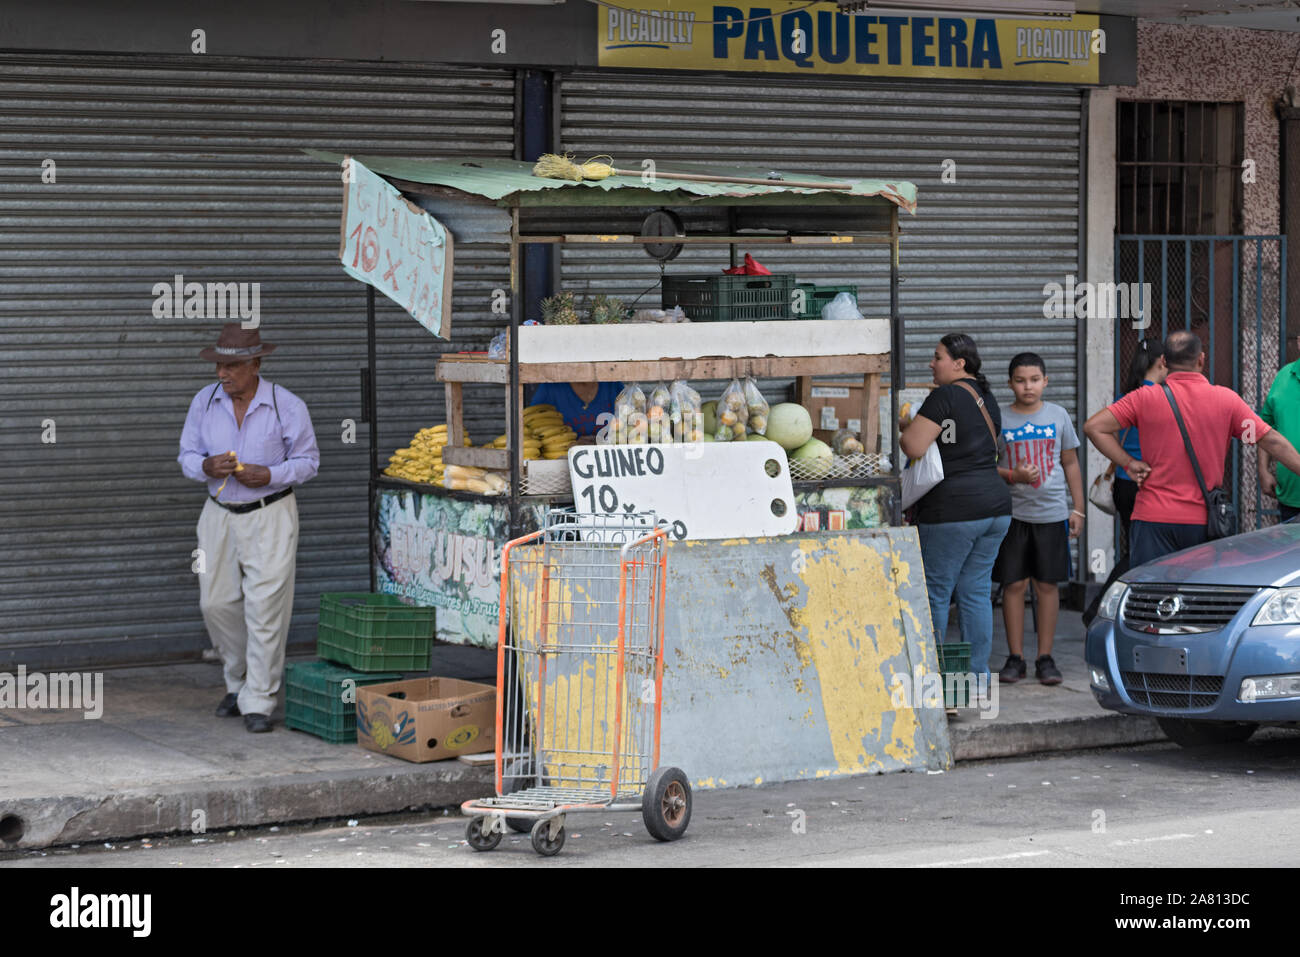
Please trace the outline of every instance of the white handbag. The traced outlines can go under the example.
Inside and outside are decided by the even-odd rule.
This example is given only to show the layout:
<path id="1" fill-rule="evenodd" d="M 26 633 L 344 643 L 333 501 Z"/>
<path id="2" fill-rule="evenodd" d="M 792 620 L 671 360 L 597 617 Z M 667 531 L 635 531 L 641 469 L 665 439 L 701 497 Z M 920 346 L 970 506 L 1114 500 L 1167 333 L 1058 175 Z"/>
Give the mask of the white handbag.
<path id="1" fill-rule="evenodd" d="M 937 442 L 933 442 L 927 449 L 922 457 L 910 463 L 901 475 L 902 509 L 908 509 L 944 479 L 944 470 Z"/>
<path id="2" fill-rule="evenodd" d="M 1112 462 L 1105 473 L 1095 478 L 1089 491 L 1089 499 L 1092 504 L 1108 515 L 1117 515 L 1118 511 L 1114 501 L 1114 485 L 1116 465 Z"/>

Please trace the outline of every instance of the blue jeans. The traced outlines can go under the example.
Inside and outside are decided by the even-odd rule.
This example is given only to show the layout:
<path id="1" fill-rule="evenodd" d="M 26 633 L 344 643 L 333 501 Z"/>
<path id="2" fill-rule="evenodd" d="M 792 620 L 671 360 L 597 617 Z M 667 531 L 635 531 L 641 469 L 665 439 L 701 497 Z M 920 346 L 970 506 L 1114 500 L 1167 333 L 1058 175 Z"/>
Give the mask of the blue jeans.
<path id="1" fill-rule="evenodd" d="M 974 675 L 989 674 L 989 658 L 992 648 L 992 568 L 1011 521 L 1010 515 L 967 521 L 917 525 L 927 583 L 930 608 L 936 642 L 944 642 L 947 629 L 950 605 L 955 591 L 962 641 L 971 644 L 971 670 Z"/>
<path id="2" fill-rule="evenodd" d="M 1198 525 L 1148 522 L 1134 519 L 1130 524 L 1130 567 L 1136 567 L 1177 551 L 1204 543 L 1207 539 L 1205 524 Z"/>

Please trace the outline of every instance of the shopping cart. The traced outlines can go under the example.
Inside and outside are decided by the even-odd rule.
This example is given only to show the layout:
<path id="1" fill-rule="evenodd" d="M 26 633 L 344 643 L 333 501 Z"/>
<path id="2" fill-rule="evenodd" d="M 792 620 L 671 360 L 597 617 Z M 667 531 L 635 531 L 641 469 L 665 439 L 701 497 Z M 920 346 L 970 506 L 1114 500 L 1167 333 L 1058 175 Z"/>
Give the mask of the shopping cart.
<path id="1" fill-rule="evenodd" d="M 691 789 L 686 775 L 676 767 L 658 767 L 666 580 L 665 530 L 656 528 L 653 512 L 611 516 L 557 511 L 549 512 L 544 529 L 508 543 L 503 550 L 498 660 L 495 765 L 496 797 L 464 802 L 461 810 L 472 816 L 466 831 L 469 845 L 480 852 L 495 849 L 507 829 L 529 833 L 536 853 L 551 857 L 564 846 L 566 815 L 577 812 L 640 810 L 648 833 L 664 842 L 683 836 L 691 816 Z"/>

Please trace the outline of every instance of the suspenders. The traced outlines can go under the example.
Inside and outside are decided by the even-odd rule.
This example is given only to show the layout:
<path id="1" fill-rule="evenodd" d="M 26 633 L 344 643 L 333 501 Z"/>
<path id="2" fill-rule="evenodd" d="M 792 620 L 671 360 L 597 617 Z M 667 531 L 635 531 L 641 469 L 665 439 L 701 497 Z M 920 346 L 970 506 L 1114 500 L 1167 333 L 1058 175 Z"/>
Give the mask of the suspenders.
<path id="1" fill-rule="evenodd" d="M 277 421 L 283 432 L 283 423 L 278 408 L 278 396 L 276 391 L 277 385 L 273 383 L 273 405 Z M 210 394 L 209 399 L 205 407 L 205 414 L 209 410 L 217 392 L 221 387 L 221 383 L 217 383 Z"/>
<path id="2" fill-rule="evenodd" d="M 277 385 L 273 383 L 272 391 L 273 399 L 273 406 L 277 420 L 280 427 L 282 443 L 285 448 L 286 457 L 291 444 L 289 439 L 284 435 L 282 418 L 279 412 L 278 405 Z M 219 381 L 214 387 L 205 406 L 205 415 L 210 408 L 218 391 L 222 387 Z"/>

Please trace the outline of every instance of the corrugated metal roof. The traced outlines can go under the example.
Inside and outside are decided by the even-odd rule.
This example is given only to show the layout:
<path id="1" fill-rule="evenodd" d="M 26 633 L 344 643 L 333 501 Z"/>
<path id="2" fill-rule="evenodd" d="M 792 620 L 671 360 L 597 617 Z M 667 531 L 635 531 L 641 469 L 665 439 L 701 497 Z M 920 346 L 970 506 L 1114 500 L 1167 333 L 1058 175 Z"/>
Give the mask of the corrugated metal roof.
<path id="1" fill-rule="evenodd" d="M 496 201 L 506 200 L 521 194 L 555 190 L 553 205 L 613 205 L 611 192 L 629 189 L 659 193 L 677 193 L 686 204 L 693 198 L 727 198 L 770 197 L 775 194 L 818 196 L 820 202 L 834 195 L 835 202 L 892 203 L 914 214 L 916 209 L 916 186 L 906 181 L 834 178 L 788 170 L 780 171 L 783 176 L 805 182 L 852 182 L 852 190 L 825 189 L 784 186 L 775 181 L 770 186 L 730 182 L 693 182 L 655 177 L 646 183 L 641 176 L 611 176 L 605 179 L 579 182 L 534 176 L 531 163 L 487 157 L 421 160 L 398 157 L 354 155 L 356 159 L 377 174 L 418 183 L 444 186 Z M 703 173 L 744 178 L 766 178 L 771 170 L 712 164 L 675 163 L 659 172 Z M 341 163 L 343 155 L 315 150 L 303 150 L 309 155 L 331 163 Z M 546 199 L 534 198 L 528 205 L 552 205 L 549 195 Z"/>

